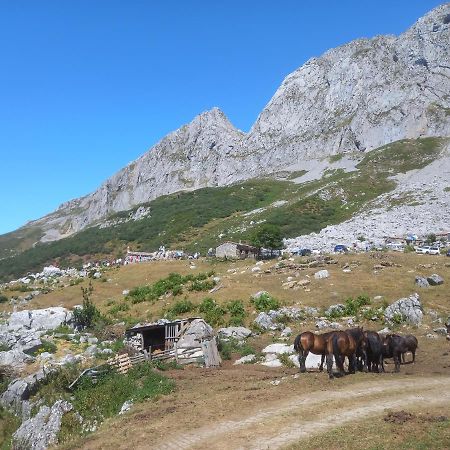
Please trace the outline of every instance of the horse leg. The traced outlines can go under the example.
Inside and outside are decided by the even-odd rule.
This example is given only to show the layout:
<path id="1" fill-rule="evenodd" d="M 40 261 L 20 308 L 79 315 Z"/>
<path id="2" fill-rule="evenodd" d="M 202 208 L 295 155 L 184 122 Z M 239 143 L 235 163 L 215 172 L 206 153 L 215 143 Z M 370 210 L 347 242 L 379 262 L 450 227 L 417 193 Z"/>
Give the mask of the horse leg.
<path id="1" fill-rule="evenodd" d="M 413 357 L 412 362 L 414 365 L 415 361 L 415 351 L 416 350 L 412 351 L 412 359 Z"/>
<path id="2" fill-rule="evenodd" d="M 397 352 L 397 353 L 394 354 L 394 358 L 395 370 L 393 370 L 397 373 L 400 372 L 400 368 L 401 354 Z"/>
<path id="3" fill-rule="evenodd" d="M 334 378 L 333 369 L 333 355 L 329 353 L 326 357 L 327 363 L 327 371 L 329 375 L 329 378 L 332 379 Z"/>
<path id="4" fill-rule="evenodd" d="M 348 356 L 349 364 L 349 372 L 350 374 L 354 374 L 356 371 L 356 356 L 353 352 L 353 354 Z"/>
<path id="5" fill-rule="evenodd" d="M 319 371 L 322 372 L 323 370 L 324 363 L 325 359 L 325 354 L 322 354 L 321 357 L 321 362 L 319 367 Z"/>
<path id="6" fill-rule="evenodd" d="M 309 352 L 306 350 L 300 349 L 298 359 L 301 373 L 305 373 L 306 372 L 306 368 L 305 361 L 306 363 L 306 358 Z"/>

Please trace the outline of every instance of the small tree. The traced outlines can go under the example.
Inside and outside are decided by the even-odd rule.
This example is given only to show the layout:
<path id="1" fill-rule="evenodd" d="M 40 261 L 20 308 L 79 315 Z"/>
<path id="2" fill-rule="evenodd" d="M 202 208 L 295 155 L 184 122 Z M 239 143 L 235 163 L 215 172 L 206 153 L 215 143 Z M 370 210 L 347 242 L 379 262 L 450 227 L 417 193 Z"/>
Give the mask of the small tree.
<path id="1" fill-rule="evenodd" d="M 253 245 L 259 248 L 263 248 L 270 249 L 272 255 L 273 250 L 279 250 L 283 248 L 283 244 L 282 235 L 280 228 L 276 225 L 268 224 L 264 224 L 259 228 L 253 236 L 251 240 Z"/>
<path id="2" fill-rule="evenodd" d="M 82 308 L 76 308 L 74 311 L 74 320 L 77 327 L 84 328 L 90 328 L 99 317 L 100 319 L 100 313 L 94 304 L 91 298 L 94 289 L 91 281 L 87 288 L 81 287 L 82 294 L 83 300 Z"/>
<path id="3" fill-rule="evenodd" d="M 437 237 L 436 236 L 434 233 L 431 233 L 427 235 L 426 239 L 426 243 L 429 244 L 434 244 L 432 243 L 436 242 Z"/>

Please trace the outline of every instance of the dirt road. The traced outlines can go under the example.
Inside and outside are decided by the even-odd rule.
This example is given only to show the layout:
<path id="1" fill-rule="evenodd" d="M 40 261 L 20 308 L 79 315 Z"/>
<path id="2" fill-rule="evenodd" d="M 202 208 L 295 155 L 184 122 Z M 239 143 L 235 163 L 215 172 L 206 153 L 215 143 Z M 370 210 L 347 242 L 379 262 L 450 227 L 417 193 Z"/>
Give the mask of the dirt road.
<path id="1" fill-rule="evenodd" d="M 261 401 L 261 408 L 238 419 L 216 421 L 212 416 L 210 425 L 199 428 L 192 428 L 188 431 L 173 434 L 158 444 L 154 441 L 155 448 L 163 450 L 188 449 L 270 449 L 281 448 L 314 435 L 326 432 L 335 427 L 370 417 L 392 408 L 398 409 L 420 404 L 427 405 L 446 405 L 446 410 L 449 411 L 450 395 L 450 377 L 428 377 L 421 379 L 383 380 L 369 384 L 359 383 L 332 391 L 327 390 L 299 396 L 294 396 L 287 400 L 268 405 Z M 137 448 L 149 448 L 143 442 Z"/>

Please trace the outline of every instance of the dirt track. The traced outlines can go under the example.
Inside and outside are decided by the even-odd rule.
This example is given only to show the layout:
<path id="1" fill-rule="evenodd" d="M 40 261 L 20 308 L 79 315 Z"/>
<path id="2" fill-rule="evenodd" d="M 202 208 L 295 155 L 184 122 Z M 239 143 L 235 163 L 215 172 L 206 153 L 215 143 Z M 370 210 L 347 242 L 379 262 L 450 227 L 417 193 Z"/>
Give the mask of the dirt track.
<path id="1" fill-rule="evenodd" d="M 421 379 L 419 384 L 417 379 L 371 383 L 370 387 L 365 383 L 360 383 L 347 388 L 334 391 L 320 391 L 313 394 L 299 396 L 259 410 L 253 414 L 244 416 L 239 420 L 227 421 L 212 421 L 211 425 L 173 436 L 153 448 L 168 449 L 208 448 L 213 449 L 269 449 L 280 448 L 300 440 L 352 421 L 365 419 L 372 415 L 376 415 L 390 408 L 402 408 L 423 402 L 427 405 L 448 404 L 450 400 L 450 379 L 446 377 Z"/>

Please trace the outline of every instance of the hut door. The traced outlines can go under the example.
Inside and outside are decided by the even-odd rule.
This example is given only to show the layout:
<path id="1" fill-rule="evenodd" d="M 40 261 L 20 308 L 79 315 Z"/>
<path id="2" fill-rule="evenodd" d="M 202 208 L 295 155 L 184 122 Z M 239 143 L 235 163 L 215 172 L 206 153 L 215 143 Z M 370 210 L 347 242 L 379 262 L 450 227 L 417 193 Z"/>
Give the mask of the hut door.
<path id="1" fill-rule="evenodd" d="M 165 330 L 166 337 L 165 342 L 165 349 L 168 350 L 172 349 L 174 346 L 175 340 L 177 337 L 178 328 L 178 324 L 176 323 L 174 324 L 167 324 Z"/>

